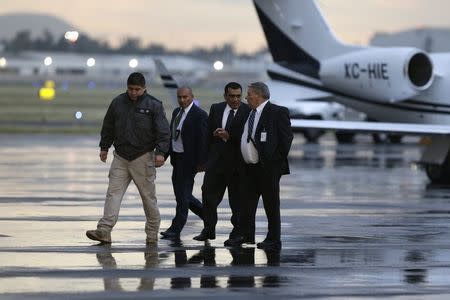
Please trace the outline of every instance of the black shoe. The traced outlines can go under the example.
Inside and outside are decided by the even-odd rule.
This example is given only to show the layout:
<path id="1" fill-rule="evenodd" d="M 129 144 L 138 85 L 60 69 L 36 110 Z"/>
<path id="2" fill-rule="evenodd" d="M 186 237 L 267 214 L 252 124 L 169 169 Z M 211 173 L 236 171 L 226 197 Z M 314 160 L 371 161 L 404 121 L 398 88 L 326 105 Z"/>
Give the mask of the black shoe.
<path id="1" fill-rule="evenodd" d="M 172 231 L 164 231 L 166 232 L 161 232 L 162 237 L 160 238 L 165 239 L 172 239 L 170 240 L 180 239 L 180 234 L 176 232 Z"/>
<path id="2" fill-rule="evenodd" d="M 257 244 L 257 248 L 259 249 L 270 250 L 280 250 L 281 248 L 281 243 L 280 241 L 276 241 L 264 240 L 264 241 Z"/>
<path id="3" fill-rule="evenodd" d="M 175 232 L 176 231 L 170 230 L 172 229 L 168 229 L 165 231 L 160 232 L 161 235 L 164 236 L 169 235 Z"/>
<path id="4" fill-rule="evenodd" d="M 244 238 L 243 241 L 243 243 L 248 244 L 255 244 L 255 239 L 253 238 Z"/>
<path id="5" fill-rule="evenodd" d="M 215 233 L 210 233 L 203 231 L 200 234 L 192 238 L 195 240 L 200 241 L 205 241 L 209 239 L 214 240 L 215 238 Z"/>
<path id="6" fill-rule="evenodd" d="M 244 238 L 240 236 L 236 237 L 227 239 L 224 243 L 224 246 L 228 246 L 233 247 L 242 245 L 244 242 Z"/>
<path id="7" fill-rule="evenodd" d="M 246 244 L 255 244 L 255 240 L 254 238 L 238 236 L 230 237 L 230 238 L 224 242 L 224 246 L 238 246 L 245 243 Z"/>

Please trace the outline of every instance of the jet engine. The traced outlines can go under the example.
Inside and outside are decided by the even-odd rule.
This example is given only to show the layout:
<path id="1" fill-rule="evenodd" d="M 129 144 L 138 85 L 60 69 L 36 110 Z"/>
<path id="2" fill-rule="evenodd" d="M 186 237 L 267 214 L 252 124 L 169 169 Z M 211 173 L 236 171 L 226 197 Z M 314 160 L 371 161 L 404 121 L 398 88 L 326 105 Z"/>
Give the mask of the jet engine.
<path id="1" fill-rule="evenodd" d="M 370 100 L 382 102 L 397 102 L 405 100 L 416 95 L 430 87 L 434 80 L 432 62 L 429 56 L 424 52 L 415 48 L 368 48 L 368 49 L 353 51 L 321 62 L 320 77 L 325 87 L 333 91 L 337 89 L 342 96 L 353 96 Z"/>

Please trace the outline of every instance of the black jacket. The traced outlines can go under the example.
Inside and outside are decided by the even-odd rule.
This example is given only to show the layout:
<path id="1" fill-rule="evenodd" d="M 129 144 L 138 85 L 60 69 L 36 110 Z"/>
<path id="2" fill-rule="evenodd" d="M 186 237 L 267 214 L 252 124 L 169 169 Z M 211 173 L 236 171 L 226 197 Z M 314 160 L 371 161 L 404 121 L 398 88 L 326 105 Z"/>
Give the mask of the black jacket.
<path id="1" fill-rule="evenodd" d="M 103 121 L 103 125 L 101 131 L 101 139 L 99 145 L 102 150 L 108 150 L 113 143 L 118 155 L 130 161 L 135 159 L 147 152 L 155 150 L 157 154 L 163 155 L 169 151 L 170 130 L 161 101 L 146 93 L 141 96 L 135 101 L 130 100 L 126 92 L 116 97 L 111 103 Z"/>
<path id="2" fill-rule="evenodd" d="M 260 162 L 264 169 L 279 175 L 288 174 L 290 173 L 288 161 L 288 156 L 293 138 L 288 109 L 285 107 L 276 105 L 268 102 L 265 106 L 261 114 L 255 133 L 255 146 L 258 152 Z M 261 136 L 262 132 L 266 132 L 266 141 L 261 141 Z"/>
<path id="3" fill-rule="evenodd" d="M 222 128 L 222 118 L 227 104 L 226 102 L 222 102 L 211 105 L 208 121 L 208 133 L 207 137 L 208 155 L 207 170 L 213 170 L 217 172 L 229 172 L 236 169 L 239 155 L 240 136 L 247 118 L 250 110 L 247 104 L 241 103 L 231 124 L 229 132 L 230 138 L 225 142 L 220 138 L 213 135 L 214 131 L 218 128 Z"/>

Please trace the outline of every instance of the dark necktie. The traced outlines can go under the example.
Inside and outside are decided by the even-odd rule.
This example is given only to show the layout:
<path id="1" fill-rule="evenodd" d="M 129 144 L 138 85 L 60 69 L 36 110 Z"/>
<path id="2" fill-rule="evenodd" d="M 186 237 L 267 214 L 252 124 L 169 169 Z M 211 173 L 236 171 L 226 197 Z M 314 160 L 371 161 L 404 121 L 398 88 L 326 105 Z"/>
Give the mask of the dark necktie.
<path id="1" fill-rule="evenodd" d="M 234 116 L 234 110 L 231 109 L 229 112 L 226 122 L 225 129 L 228 133 L 229 132 L 232 120 L 233 120 Z"/>
<path id="2" fill-rule="evenodd" d="M 184 113 L 184 109 L 182 107 L 179 112 L 176 117 L 175 116 L 174 122 L 172 126 L 172 136 L 174 140 L 177 140 L 179 136 L 179 130 L 177 129 L 180 123 L 182 117 Z"/>
<path id="3" fill-rule="evenodd" d="M 250 114 L 248 120 L 248 130 L 247 139 L 247 143 L 250 142 L 253 130 L 254 123 L 256 111 L 257 110 L 253 109 Z"/>

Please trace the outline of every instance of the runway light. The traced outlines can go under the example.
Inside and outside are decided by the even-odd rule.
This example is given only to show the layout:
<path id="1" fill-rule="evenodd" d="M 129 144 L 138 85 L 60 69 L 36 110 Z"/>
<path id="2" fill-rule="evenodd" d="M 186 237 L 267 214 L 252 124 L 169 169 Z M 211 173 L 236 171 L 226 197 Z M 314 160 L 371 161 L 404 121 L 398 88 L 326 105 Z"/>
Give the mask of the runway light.
<path id="1" fill-rule="evenodd" d="M 45 81 L 44 86 L 39 89 L 39 98 L 44 101 L 52 101 L 55 97 L 55 85 L 54 81 L 50 80 L 46 80 L 48 81 Z"/>
<path id="2" fill-rule="evenodd" d="M 44 64 L 45 66 L 49 66 L 51 65 L 53 61 L 52 62 L 52 57 L 49 56 L 44 59 Z"/>
<path id="3" fill-rule="evenodd" d="M 74 43 L 78 40 L 79 34 L 77 31 L 67 31 L 64 36 L 66 40 L 67 40 L 72 43 Z"/>
<path id="4" fill-rule="evenodd" d="M 5 68 L 7 66 L 7 62 L 6 58 L 2 57 L 0 59 L 0 68 Z"/>
<path id="5" fill-rule="evenodd" d="M 91 57 L 91 58 L 88 59 L 86 63 L 88 67 L 92 67 L 95 66 L 96 61 L 95 60 L 95 59 Z"/>
<path id="6" fill-rule="evenodd" d="M 132 58 L 129 62 L 129 67 L 134 68 L 136 68 L 138 65 L 138 60 L 133 58 L 133 60 Z"/>
<path id="7" fill-rule="evenodd" d="M 82 119 L 83 115 L 84 114 L 80 111 L 77 111 L 75 114 L 75 118 L 78 120 Z"/>
<path id="8" fill-rule="evenodd" d="M 223 69 L 224 65 L 222 61 L 218 61 L 214 62 L 213 66 L 216 71 L 221 71 Z"/>

